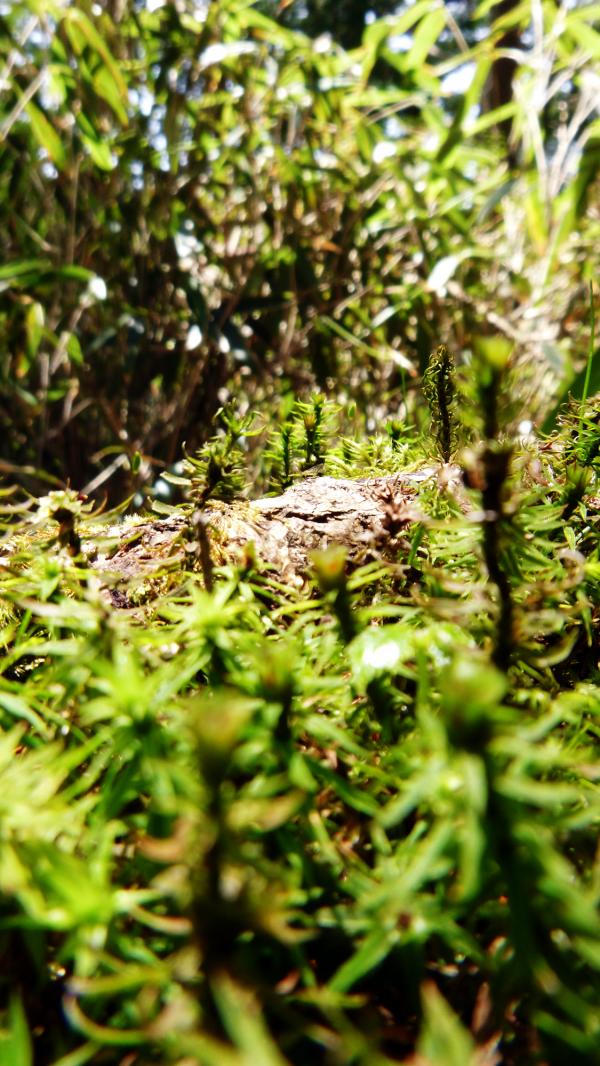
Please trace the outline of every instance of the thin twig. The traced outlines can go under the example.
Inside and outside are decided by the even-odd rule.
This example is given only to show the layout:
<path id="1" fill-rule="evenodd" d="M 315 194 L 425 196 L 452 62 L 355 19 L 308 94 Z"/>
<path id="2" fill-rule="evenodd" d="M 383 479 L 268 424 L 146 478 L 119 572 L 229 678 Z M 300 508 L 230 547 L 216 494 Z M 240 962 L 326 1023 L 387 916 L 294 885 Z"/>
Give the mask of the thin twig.
<path id="1" fill-rule="evenodd" d="M 5 140 L 12 127 L 25 109 L 32 98 L 38 91 L 44 82 L 46 77 L 46 70 L 44 67 L 36 76 L 24 92 L 19 100 L 3 124 L 0 128 L 0 142 Z"/>
<path id="2" fill-rule="evenodd" d="M 23 30 L 22 34 L 17 43 L 18 48 L 13 48 L 9 53 L 3 70 L 0 76 L 0 90 L 6 87 L 10 75 L 19 55 L 19 49 L 22 49 L 33 32 L 38 22 L 38 16 L 32 16 L 30 20 L 26 24 Z"/>

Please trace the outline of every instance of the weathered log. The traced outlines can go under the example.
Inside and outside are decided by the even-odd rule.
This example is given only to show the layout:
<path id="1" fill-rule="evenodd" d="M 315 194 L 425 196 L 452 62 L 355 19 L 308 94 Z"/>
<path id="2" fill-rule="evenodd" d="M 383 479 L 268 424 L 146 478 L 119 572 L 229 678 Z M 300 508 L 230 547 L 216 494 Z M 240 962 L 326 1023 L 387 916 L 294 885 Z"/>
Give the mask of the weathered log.
<path id="1" fill-rule="evenodd" d="M 200 570 L 200 550 L 193 522 L 202 521 L 207 532 L 212 562 L 215 566 L 244 558 L 251 543 L 257 557 L 276 571 L 279 581 L 300 588 L 306 579 L 311 552 L 334 544 L 345 546 L 349 559 L 359 562 L 370 557 L 398 558 L 403 532 L 409 524 L 419 519 L 415 496 L 418 484 L 436 477 L 437 468 L 426 468 L 417 472 L 354 480 L 320 477 L 310 478 L 295 484 L 280 496 L 261 498 L 253 501 L 237 500 L 231 503 L 210 502 L 200 516 L 178 511 L 160 520 L 135 520 L 135 524 L 123 523 L 105 530 L 100 544 L 96 541 L 93 556 L 88 555 L 92 567 L 106 578 L 114 606 L 126 606 L 131 602 L 128 587 L 150 579 L 160 571 L 172 568 L 181 570 L 187 557 Z"/>

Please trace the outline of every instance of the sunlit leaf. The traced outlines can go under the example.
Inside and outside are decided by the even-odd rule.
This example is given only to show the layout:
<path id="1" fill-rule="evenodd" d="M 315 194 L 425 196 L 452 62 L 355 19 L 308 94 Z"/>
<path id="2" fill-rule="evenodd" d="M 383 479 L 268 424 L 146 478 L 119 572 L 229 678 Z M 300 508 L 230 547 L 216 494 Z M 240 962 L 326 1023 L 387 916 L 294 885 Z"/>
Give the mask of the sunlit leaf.
<path id="1" fill-rule="evenodd" d="M 113 79 L 117 92 L 123 101 L 127 96 L 127 86 L 118 64 L 113 57 L 105 41 L 92 22 L 81 8 L 72 7 L 65 10 L 63 18 L 66 29 L 76 51 L 81 52 L 85 40 L 94 49 L 103 60 L 108 72 Z"/>
<path id="2" fill-rule="evenodd" d="M 34 302 L 28 307 L 25 318 L 25 323 L 27 343 L 27 351 L 30 358 L 34 357 L 39 347 L 43 332 L 45 316 L 43 307 L 39 302 Z"/>
<path id="3" fill-rule="evenodd" d="M 82 365 L 84 360 L 80 342 L 75 334 L 71 334 L 67 343 L 67 353 L 72 362 L 78 365 Z"/>
<path id="4" fill-rule="evenodd" d="M 108 171 L 112 171 L 117 164 L 110 146 L 107 142 L 98 140 L 94 137 L 89 136 L 82 133 L 81 138 L 91 157 L 96 166 L 103 170 Z"/>
<path id="5" fill-rule="evenodd" d="M 351 959 L 344 963 L 334 975 L 330 982 L 330 987 L 336 992 L 347 992 L 359 981 L 383 961 L 398 940 L 398 935 L 396 931 L 380 927 L 374 929 L 372 933 L 365 939 Z"/>
<path id="6" fill-rule="evenodd" d="M 42 111 L 30 100 L 26 106 L 26 110 L 29 117 L 36 137 L 41 146 L 45 149 L 52 162 L 60 169 L 64 169 L 67 160 L 65 148 L 61 139 Z"/>
<path id="7" fill-rule="evenodd" d="M 412 45 L 405 58 L 406 68 L 418 69 L 426 60 L 433 45 L 438 39 L 446 23 L 446 14 L 442 6 L 436 10 L 429 11 L 421 21 L 414 33 Z"/>
<path id="8" fill-rule="evenodd" d="M 14 991 L 11 996 L 5 1024 L 0 1031 L 0 1066 L 13 1066 L 17 1063 L 21 1066 L 33 1066 L 33 1047 L 26 1016 L 20 996 Z"/>
<path id="9" fill-rule="evenodd" d="M 93 82 L 94 88 L 100 97 L 108 103 L 120 121 L 125 126 L 128 122 L 127 113 L 124 106 L 124 94 L 119 89 L 115 81 L 112 70 L 107 66 L 102 66 L 94 75 Z"/>
<path id="10" fill-rule="evenodd" d="M 477 1054 L 473 1039 L 432 981 L 423 986 L 421 991 L 424 1016 L 424 1023 L 418 1046 L 424 1065 L 431 1066 L 477 1066 Z"/>

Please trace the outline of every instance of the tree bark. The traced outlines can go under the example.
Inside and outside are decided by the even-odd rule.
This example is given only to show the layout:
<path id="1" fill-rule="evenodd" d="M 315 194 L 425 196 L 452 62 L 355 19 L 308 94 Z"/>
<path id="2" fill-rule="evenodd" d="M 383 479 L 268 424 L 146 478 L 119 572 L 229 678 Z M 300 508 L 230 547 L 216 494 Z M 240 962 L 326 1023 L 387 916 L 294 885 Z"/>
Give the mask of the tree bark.
<path id="1" fill-rule="evenodd" d="M 518 67 L 517 59 L 502 54 L 494 60 L 483 94 L 485 111 L 492 111 L 513 101 L 513 80 Z M 498 126 L 506 143 L 509 164 L 514 167 L 517 163 L 518 147 L 512 140 L 513 121 L 509 118 L 499 121 Z M 519 50 L 521 46 L 521 28 L 513 25 L 496 42 L 496 50 Z M 496 19 L 509 14 L 518 7 L 518 0 L 498 0 L 491 10 L 491 18 Z"/>

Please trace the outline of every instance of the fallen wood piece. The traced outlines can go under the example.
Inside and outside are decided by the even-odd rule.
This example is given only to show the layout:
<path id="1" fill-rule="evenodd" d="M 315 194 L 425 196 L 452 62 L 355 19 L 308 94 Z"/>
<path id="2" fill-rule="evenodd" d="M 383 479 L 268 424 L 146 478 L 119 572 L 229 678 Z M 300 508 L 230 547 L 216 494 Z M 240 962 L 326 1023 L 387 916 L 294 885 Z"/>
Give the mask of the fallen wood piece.
<path id="1" fill-rule="evenodd" d="M 298 588 L 306 581 L 310 552 L 335 544 L 345 546 L 350 559 L 359 562 L 368 557 L 395 559 L 398 555 L 403 529 L 421 517 L 413 501 L 418 484 L 437 477 L 437 468 L 429 468 L 413 473 L 403 473 L 392 476 L 351 480 L 323 476 L 307 479 L 290 487 L 281 496 L 230 502 L 211 501 L 201 514 L 208 534 L 212 560 L 215 565 L 241 560 L 252 543 L 257 557 L 274 568 L 280 581 Z M 164 568 L 181 570 L 186 558 L 199 548 L 194 539 L 194 521 L 200 518 L 181 511 L 159 520 L 152 519 L 120 524 L 103 531 L 104 548 L 98 541 L 84 543 L 84 549 L 94 570 L 106 576 L 114 606 L 127 606 L 131 602 L 127 589 L 141 580 L 146 581 Z M 89 554 L 93 542 L 98 550 Z"/>

